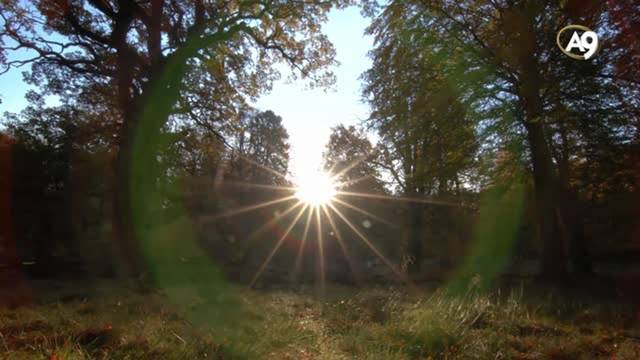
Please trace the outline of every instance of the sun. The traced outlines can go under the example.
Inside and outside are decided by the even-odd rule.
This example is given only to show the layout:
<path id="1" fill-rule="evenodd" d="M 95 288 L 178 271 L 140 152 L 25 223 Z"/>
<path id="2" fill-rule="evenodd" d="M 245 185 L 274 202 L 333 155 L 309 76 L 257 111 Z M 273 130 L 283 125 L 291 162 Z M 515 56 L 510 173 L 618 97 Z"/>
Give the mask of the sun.
<path id="1" fill-rule="evenodd" d="M 337 192 L 333 179 L 326 173 L 322 171 L 308 171 L 299 175 L 296 180 L 296 187 L 295 196 L 304 203 L 315 207 L 328 204 L 332 201 Z"/>

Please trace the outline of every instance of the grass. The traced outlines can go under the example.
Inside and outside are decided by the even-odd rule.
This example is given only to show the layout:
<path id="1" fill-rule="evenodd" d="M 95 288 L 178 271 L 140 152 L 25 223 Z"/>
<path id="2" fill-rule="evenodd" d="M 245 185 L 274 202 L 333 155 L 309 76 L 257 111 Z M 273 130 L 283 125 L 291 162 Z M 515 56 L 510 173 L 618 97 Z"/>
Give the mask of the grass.
<path id="1" fill-rule="evenodd" d="M 155 290 L 142 293 L 108 281 L 91 287 L 62 285 L 56 289 L 40 290 L 35 304 L 0 312 L 0 358 L 21 359 L 237 359 L 490 359 L 640 359 L 640 327 L 630 320 L 632 308 L 610 302 L 545 295 L 537 297 L 519 289 L 506 293 L 484 293 L 472 287 L 455 295 L 442 289 L 433 291 L 387 287 L 354 288 L 330 286 L 323 297 L 316 296 L 313 289 L 253 291 L 231 285 L 228 289 L 241 304 L 233 309 L 224 307 L 184 288 Z M 224 311 L 231 322 L 207 315 Z"/>

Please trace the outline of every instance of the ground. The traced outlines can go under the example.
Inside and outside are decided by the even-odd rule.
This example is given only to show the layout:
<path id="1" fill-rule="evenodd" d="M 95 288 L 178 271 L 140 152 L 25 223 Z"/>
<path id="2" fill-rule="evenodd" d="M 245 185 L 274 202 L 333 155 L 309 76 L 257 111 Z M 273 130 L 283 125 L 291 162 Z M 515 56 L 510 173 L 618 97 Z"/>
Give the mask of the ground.
<path id="1" fill-rule="evenodd" d="M 17 359 L 194 359 L 198 358 L 219 359 L 481 359 L 636 359 L 640 358 L 640 328 L 633 320 L 631 307 L 618 302 L 592 302 L 584 298 L 568 298 L 553 294 L 529 295 L 526 289 L 514 287 L 507 291 L 481 292 L 472 280 L 464 290 L 455 293 L 431 286 L 401 287 L 385 285 L 355 288 L 328 284 L 323 295 L 313 286 L 253 291 L 236 284 L 206 289 L 206 285 L 140 289 L 111 281 L 90 282 L 33 284 L 32 304 L 0 311 L 0 358 Z"/>

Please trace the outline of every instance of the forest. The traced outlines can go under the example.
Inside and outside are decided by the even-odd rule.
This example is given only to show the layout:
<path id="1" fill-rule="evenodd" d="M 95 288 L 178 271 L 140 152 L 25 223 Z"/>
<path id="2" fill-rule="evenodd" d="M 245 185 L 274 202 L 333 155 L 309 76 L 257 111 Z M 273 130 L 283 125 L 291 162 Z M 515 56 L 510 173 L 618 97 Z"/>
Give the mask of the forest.
<path id="1" fill-rule="evenodd" d="M 361 0 L 1 0 L 0 13 L 0 99 L 17 88 L 6 76 L 19 71 L 26 90 L 26 107 L 0 115 L 0 358 L 15 359 L 475 359 L 640 359 L 640 116 L 640 3 L 634 0 Z M 366 70 L 359 74 L 361 100 L 370 112 L 361 122 L 332 124 L 317 172 L 303 173 L 291 166 L 296 149 L 282 113 L 254 105 L 283 79 L 330 92 L 336 85 L 337 50 L 323 30 L 331 14 L 356 7 L 368 24 L 364 35 L 373 39 Z M 561 29 L 576 23 L 597 33 L 599 50 L 589 60 L 576 60 L 559 44 L 570 41 Z"/>

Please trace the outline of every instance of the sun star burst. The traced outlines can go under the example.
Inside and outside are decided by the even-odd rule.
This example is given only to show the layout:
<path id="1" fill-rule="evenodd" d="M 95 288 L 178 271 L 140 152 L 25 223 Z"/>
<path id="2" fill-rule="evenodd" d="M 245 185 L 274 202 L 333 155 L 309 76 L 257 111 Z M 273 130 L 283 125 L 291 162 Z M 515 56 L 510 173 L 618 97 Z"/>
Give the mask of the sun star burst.
<path id="1" fill-rule="evenodd" d="M 334 198 L 337 193 L 336 185 L 331 177 L 327 173 L 320 171 L 315 171 L 302 174 L 296 178 L 296 186 L 295 196 L 302 202 L 311 206 L 316 207 L 330 203 Z"/>
<path id="2" fill-rule="evenodd" d="M 345 181 L 337 181 L 348 171 L 364 160 L 362 157 L 340 171 L 335 172 L 318 170 L 302 171 L 294 179 L 295 187 L 272 185 L 265 185 L 235 182 L 232 185 L 272 191 L 283 191 L 289 194 L 278 198 L 229 210 L 219 214 L 205 217 L 204 219 L 214 221 L 222 218 L 231 217 L 288 202 L 296 201 L 284 211 L 278 214 L 254 231 L 248 238 L 253 239 L 264 233 L 269 228 L 299 209 L 258 269 L 251 282 L 250 287 L 254 285 L 285 241 L 289 238 L 294 227 L 300 222 L 304 223 L 304 230 L 296 256 L 291 279 L 295 279 L 300 271 L 305 245 L 311 236 L 311 225 L 315 222 L 316 238 L 318 247 L 319 279 L 324 293 L 325 273 L 325 260 L 323 228 L 324 219 L 328 223 L 344 256 L 350 264 L 351 270 L 355 273 L 356 269 L 338 225 L 339 220 L 359 238 L 372 252 L 376 256 L 384 262 L 400 280 L 410 283 L 401 271 L 382 252 L 363 230 L 359 229 L 348 217 L 349 213 L 341 211 L 338 207 L 367 216 L 363 226 L 368 229 L 371 225 L 369 218 L 393 227 L 397 227 L 388 221 L 348 201 L 343 197 L 357 197 L 363 199 L 373 199 L 455 206 L 460 206 L 453 203 L 422 198 L 414 198 L 372 193 L 346 191 L 344 188 L 368 178 L 364 177 Z M 249 159 L 245 159 L 253 165 L 285 179 L 285 175 Z"/>

